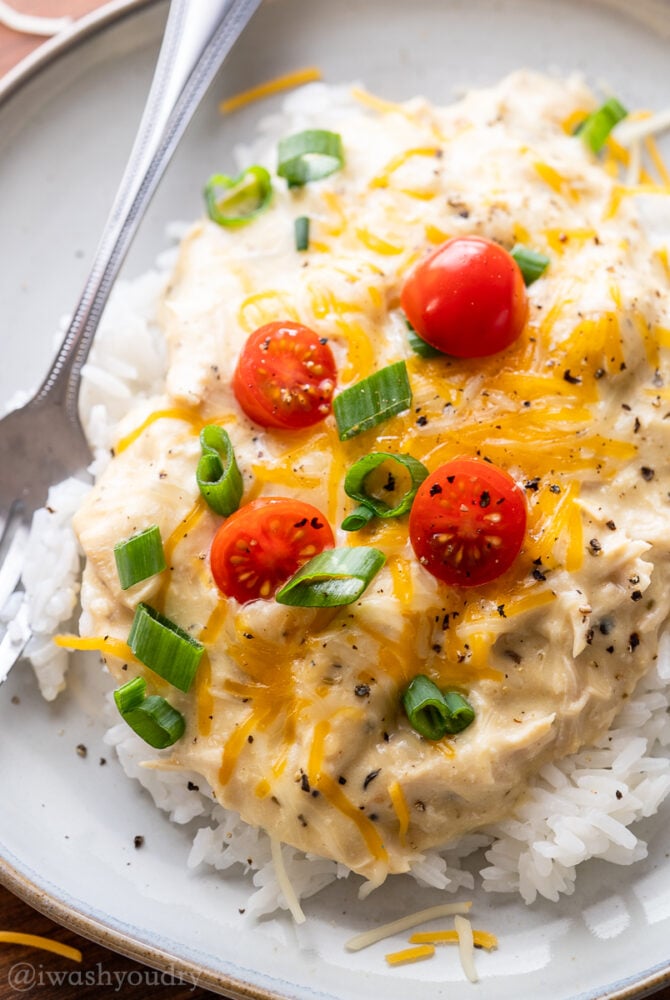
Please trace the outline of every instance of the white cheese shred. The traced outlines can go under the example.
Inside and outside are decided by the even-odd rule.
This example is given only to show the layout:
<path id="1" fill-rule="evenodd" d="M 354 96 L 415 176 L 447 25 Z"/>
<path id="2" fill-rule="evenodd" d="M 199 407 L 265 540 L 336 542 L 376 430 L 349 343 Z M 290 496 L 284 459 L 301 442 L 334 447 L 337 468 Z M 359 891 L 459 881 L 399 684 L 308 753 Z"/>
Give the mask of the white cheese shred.
<path id="1" fill-rule="evenodd" d="M 48 36 L 55 35 L 69 26 L 73 19 L 68 16 L 53 18 L 24 14 L 16 10 L 3 0 L 0 0 L 0 23 L 12 30 L 21 33 L 42 36 Z"/>
<path id="2" fill-rule="evenodd" d="M 349 951 L 358 951 L 386 938 L 417 926 L 422 923 L 438 918 L 466 913 L 470 910 L 473 902 L 457 902 L 455 903 L 441 904 L 409 914 L 403 917 L 360 934 L 348 940 L 345 944 L 345 948 Z"/>
<path id="3" fill-rule="evenodd" d="M 271 837 L 271 854 L 278 885 L 283 895 L 288 908 L 291 913 L 296 924 L 300 924 L 304 923 L 306 919 L 301 907 L 298 897 L 291 883 L 285 866 L 281 848 L 281 842 Z"/>
<path id="4" fill-rule="evenodd" d="M 460 959 L 463 970 L 469 981 L 473 983 L 478 982 L 478 977 L 474 961 L 474 940 L 472 926 L 469 920 L 460 915 L 456 915 L 454 919 L 455 930 L 458 936 L 459 952 Z"/>
<path id="5" fill-rule="evenodd" d="M 625 119 L 617 126 L 613 133 L 613 137 L 623 146 L 628 147 L 644 138 L 664 131 L 670 128 L 670 107 L 644 118 L 635 120 Z"/>
<path id="6" fill-rule="evenodd" d="M 633 186 L 639 182 L 642 162 L 642 156 L 641 141 L 635 141 L 630 144 L 629 152 L 630 156 L 625 180 L 627 185 Z"/>

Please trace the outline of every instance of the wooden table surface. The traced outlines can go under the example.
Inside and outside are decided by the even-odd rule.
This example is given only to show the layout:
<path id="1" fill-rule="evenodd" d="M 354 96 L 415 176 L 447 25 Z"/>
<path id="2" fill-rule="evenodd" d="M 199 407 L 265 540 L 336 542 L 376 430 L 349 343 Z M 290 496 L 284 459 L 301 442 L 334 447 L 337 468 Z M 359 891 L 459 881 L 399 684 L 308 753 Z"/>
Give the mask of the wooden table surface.
<path id="1" fill-rule="evenodd" d="M 44 936 L 79 949 L 84 956 L 80 965 L 61 956 L 14 944 L 0 944 L 0 1000 L 16 999 L 19 995 L 37 1000 L 96 1000 L 103 995 L 116 995 L 128 1000 L 201 1000 L 214 997 L 209 991 L 187 984 L 171 983 L 165 979 L 160 986 L 160 975 L 131 960 L 113 953 L 54 923 L 0 886 L 0 929 Z M 13 6 L 21 12 L 55 17 L 68 14 L 77 17 L 103 5 L 104 0 L 11 0 Z M 35 36 L 17 34 L 0 25 L 0 77 L 43 41 Z M 653 995 L 656 1000 L 670 1000 L 670 986 Z"/>

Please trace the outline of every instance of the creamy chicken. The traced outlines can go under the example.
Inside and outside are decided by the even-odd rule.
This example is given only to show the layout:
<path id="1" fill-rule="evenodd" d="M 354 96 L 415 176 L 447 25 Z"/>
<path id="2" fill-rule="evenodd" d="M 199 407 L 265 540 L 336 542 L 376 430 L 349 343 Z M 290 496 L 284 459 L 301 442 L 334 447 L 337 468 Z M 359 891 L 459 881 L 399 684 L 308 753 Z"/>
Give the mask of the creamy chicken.
<path id="1" fill-rule="evenodd" d="M 203 774 L 220 803 L 289 844 L 342 862 L 377 884 L 390 872 L 404 872 L 422 852 L 505 815 L 543 763 L 575 751 L 604 731 L 656 655 L 658 635 L 670 609 L 670 476 L 668 470 L 668 273 L 641 231 L 629 190 L 574 137 L 571 125 L 596 104 L 584 86 L 519 73 L 446 109 L 420 100 L 390 106 L 359 95 L 360 108 L 315 123 L 341 132 L 347 165 L 327 179 L 290 191 L 279 181 L 271 208 L 246 227 L 230 231 L 201 220 L 186 238 L 161 310 L 170 356 L 165 394 L 130 413 L 120 429 L 116 454 L 77 516 L 76 528 L 87 557 L 82 599 L 89 627 L 119 683 L 139 673 L 187 717 L 186 735 L 170 750 L 169 764 Z M 326 515 L 341 544 L 372 544 L 386 553 L 387 563 L 355 605 L 327 610 L 289 608 L 267 599 L 241 606 L 219 594 L 209 570 L 208 549 L 221 520 L 197 498 L 198 430 L 211 421 L 227 427 L 245 482 L 244 503 L 267 494 L 302 498 Z M 341 484 L 355 458 L 375 449 L 410 453 L 433 469 L 454 456 L 481 456 L 507 470 L 524 489 L 528 507 L 527 539 L 513 567 L 493 583 L 465 590 L 447 588 L 418 564 L 408 540 L 407 518 L 375 522 L 352 538 L 337 528 L 352 505 Z M 492 359 L 426 360 L 411 354 L 398 298 L 412 264 L 450 236 L 471 233 L 486 235 L 509 249 L 518 241 L 548 254 L 551 266 L 529 290 L 530 318 L 520 341 Z M 339 389 L 392 362 L 406 357 L 413 394 L 412 409 L 349 441 L 339 442 L 333 417 L 307 431 L 265 431 L 245 418 L 231 391 L 231 377 L 243 341 L 255 328 L 276 319 L 297 319 L 327 338 L 337 359 Z M 182 695 L 134 660 L 124 645 L 137 602 L 146 601 L 204 642 L 207 650 L 191 692 Z M 401 707 L 400 692 L 419 672 L 466 693 L 476 712 L 475 722 L 460 735 L 430 743 L 412 729 Z M 120 589 L 113 557 L 114 543 L 154 523 L 161 527 L 169 569 L 124 593 Z M 292 220 L 302 214 L 312 219 L 310 250 L 296 253 Z"/>

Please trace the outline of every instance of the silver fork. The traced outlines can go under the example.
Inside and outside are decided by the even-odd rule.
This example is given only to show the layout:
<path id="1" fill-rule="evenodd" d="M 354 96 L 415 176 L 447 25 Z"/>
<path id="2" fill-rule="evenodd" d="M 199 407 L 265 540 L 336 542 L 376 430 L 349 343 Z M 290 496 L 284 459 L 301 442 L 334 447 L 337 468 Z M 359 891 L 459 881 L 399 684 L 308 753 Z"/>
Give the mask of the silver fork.
<path id="1" fill-rule="evenodd" d="M 165 31 L 154 76 L 136 138 L 80 300 L 48 376 L 28 404 L 0 419 L 0 611 L 20 585 L 24 549 L 33 512 L 44 504 L 50 486 L 87 468 L 92 456 L 78 416 L 78 394 L 80 375 L 109 294 L 135 232 L 159 181 L 187 125 L 222 62 L 262 0 L 171 0 Z M 30 635 L 27 606 L 24 600 L 0 643 L 0 684 L 21 654 Z"/>

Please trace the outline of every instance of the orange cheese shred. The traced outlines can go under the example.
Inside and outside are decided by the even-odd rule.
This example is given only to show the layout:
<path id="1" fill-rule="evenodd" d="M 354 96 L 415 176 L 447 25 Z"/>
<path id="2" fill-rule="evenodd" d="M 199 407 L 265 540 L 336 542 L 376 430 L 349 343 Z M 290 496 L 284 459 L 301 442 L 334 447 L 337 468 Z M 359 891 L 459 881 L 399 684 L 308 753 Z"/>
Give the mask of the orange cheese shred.
<path id="1" fill-rule="evenodd" d="M 47 951 L 80 963 L 83 956 L 80 950 L 60 942 L 42 936 L 19 932 L 5 931 L 0 931 L 0 943 L 21 945 Z"/>
<path id="2" fill-rule="evenodd" d="M 128 662 L 139 663 L 126 642 L 118 638 L 100 636 L 82 637 L 70 634 L 58 634 L 53 637 L 53 643 L 59 647 L 79 651 L 96 651 L 105 656 L 111 656 Z"/>
<path id="3" fill-rule="evenodd" d="M 414 962 L 432 957 L 435 953 L 434 945 L 424 944 L 385 954 L 385 958 L 389 965 L 397 965 Z"/>
<path id="4" fill-rule="evenodd" d="M 398 819 L 399 827 L 399 839 L 402 846 L 405 846 L 407 832 L 409 827 L 410 819 L 409 811 L 405 797 L 399 782 L 395 779 L 388 787 L 388 791 L 394 811 Z"/>
<path id="5" fill-rule="evenodd" d="M 197 412 L 183 407 L 173 407 L 154 411 L 135 429 L 117 441 L 114 447 L 115 455 L 122 453 L 142 435 L 147 428 L 157 421 L 161 419 L 182 421 L 191 425 L 194 431 L 199 431 L 205 423 Z"/>
<path id="6" fill-rule="evenodd" d="M 410 936 L 409 941 L 412 944 L 439 944 L 443 943 L 448 944 L 452 943 L 457 944 L 459 939 L 456 930 L 440 930 L 436 931 L 415 932 Z M 479 947 L 488 950 L 492 950 L 498 948 L 498 938 L 493 934 L 485 931 L 473 929 L 473 938 L 475 947 Z"/>
<path id="7" fill-rule="evenodd" d="M 282 75 L 238 93 L 221 101 L 219 105 L 219 111 L 223 114 L 229 114 L 253 102 L 289 89 L 322 79 L 323 74 L 319 68 L 314 66 L 308 66 Z"/>

